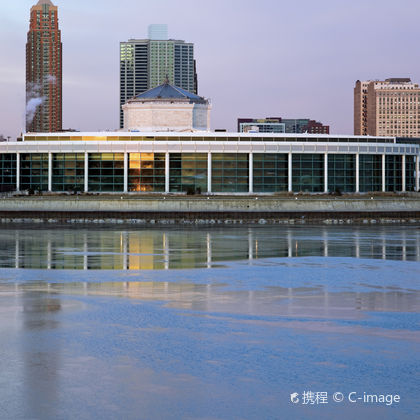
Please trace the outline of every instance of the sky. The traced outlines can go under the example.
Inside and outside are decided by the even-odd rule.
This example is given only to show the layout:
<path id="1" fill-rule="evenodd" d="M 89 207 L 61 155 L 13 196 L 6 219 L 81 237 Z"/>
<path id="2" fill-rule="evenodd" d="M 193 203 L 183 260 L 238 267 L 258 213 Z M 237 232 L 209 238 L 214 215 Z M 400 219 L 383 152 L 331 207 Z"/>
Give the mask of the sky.
<path id="1" fill-rule="evenodd" d="M 394 77 L 408 77 L 420 83 L 419 26 L 420 0 L 297 0 L 293 2 L 280 0 L 87 0 L 52 0 L 59 8 L 59 20 L 63 45 L 63 127 L 86 131 L 118 129 L 119 103 L 119 42 L 134 38 L 146 38 L 149 23 L 167 23 L 169 28 L 169 37 L 194 43 L 200 95 L 212 99 L 212 128 L 236 129 L 237 118 L 276 116 L 287 118 L 311 118 L 331 126 L 331 134 L 353 134 L 353 89 L 356 80 L 373 80 Z M 37 0 L 0 1 L 0 134 L 14 138 L 23 130 L 25 102 L 25 48 L 30 8 Z"/>

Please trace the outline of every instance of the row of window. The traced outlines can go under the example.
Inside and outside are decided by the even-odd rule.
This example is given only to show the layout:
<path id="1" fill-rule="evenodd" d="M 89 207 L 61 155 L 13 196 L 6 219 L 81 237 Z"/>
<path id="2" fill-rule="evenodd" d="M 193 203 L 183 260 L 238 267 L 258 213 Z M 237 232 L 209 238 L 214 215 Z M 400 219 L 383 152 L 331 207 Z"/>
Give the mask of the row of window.
<path id="1" fill-rule="evenodd" d="M 207 154 L 179 153 L 170 153 L 169 164 L 169 184 L 171 192 L 207 192 L 208 160 Z M 129 153 L 128 158 L 128 189 L 132 192 L 165 192 L 165 153 Z M 249 191 L 249 154 L 215 153 L 212 157 L 212 192 L 241 192 L 245 193 Z M 107 192 L 116 192 L 124 190 L 124 153 L 94 153 L 88 155 L 88 191 Z M 274 193 L 288 190 L 288 154 L 253 154 L 253 192 Z M 292 154 L 292 189 L 296 192 L 324 192 L 324 154 Z M 70 153 L 68 154 L 53 154 L 52 165 L 52 191 L 84 191 L 84 178 L 85 158 L 84 153 Z M 330 191 L 353 192 L 356 188 L 356 155 L 339 155 L 329 154 L 328 159 L 328 186 Z M 48 187 L 48 154 L 21 154 L 20 169 L 20 188 L 46 191 Z M 359 183 L 361 192 L 382 191 L 382 155 L 360 155 L 359 164 Z M 387 155 L 385 163 L 385 183 L 386 191 L 402 191 L 402 156 Z M 5 190 L 13 190 L 16 186 L 16 154 L 0 154 L 0 189 Z M 406 191 L 415 190 L 415 161 L 413 156 L 406 156 Z"/>

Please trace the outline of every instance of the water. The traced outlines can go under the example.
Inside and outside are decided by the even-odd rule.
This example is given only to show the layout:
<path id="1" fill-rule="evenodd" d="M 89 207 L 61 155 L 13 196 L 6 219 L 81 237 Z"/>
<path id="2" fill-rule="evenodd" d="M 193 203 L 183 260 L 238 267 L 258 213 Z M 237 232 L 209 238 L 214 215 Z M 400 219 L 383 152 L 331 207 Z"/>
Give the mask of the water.
<path id="1" fill-rule="evenodd" d="M 417 393 L 419 388 L 420 296 L 420 226 L 335 227 L 307 226 L 285 227 L 262 226 L 258 227 L 104 229 L 62 228 L 56 229 L 24 228 L 0 229 L 0 419 L 299 419 L 314 418 L 367 419 L 413 419 L 420 415 Z M 347 401 L 350 391 L 363 398 L 363 394 L 400 394 L 401 402 L 390 405 Z M 326 392 L 329 404 L 303 404 L 303 391 Z M 346 401 L 334 402 L 332 395 L 342 392 Z M 292 404 L 290 394 L 299 393 L 299 403 Z"/>

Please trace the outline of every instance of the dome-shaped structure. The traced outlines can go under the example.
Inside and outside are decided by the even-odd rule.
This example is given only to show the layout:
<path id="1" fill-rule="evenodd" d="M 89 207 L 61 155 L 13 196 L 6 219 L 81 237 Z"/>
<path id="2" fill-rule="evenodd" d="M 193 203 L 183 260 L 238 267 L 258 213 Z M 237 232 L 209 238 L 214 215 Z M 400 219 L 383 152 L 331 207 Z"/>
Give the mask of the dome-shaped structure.
<path id="1" fill-rule="evenodd" d="M 162 85 L 151 89 L 136 96 L 131 99 L 122 107 L 124 114 L 124 130 L 149 132 L 160 131 L 208 131 L 210 128 L 210 114 L 211 106 L 208 100 L 202 97 L 187 91 L 179 87 L 171 85 L 167 79 Z"/>
<path id="2" fill-rule="evenodd" d="M 136 96 L 135 100 L 145 101 L 156 100 L 177 100 L 187 101 L 191 103 L 208 103 L 208 101 L 204 98 L 187 91 L 179 87 L 169 84 L 169 81 L 165 81 L 162 85 L 156 87 L 148 90 Z"/>
<path id="3" fill-rule="evenodd" d="M 54 4 L 50 1 L 52 0 L 39 0 L 37 4 L 38 6 L 41 5 L 45 5 L 54 6 Z"/>

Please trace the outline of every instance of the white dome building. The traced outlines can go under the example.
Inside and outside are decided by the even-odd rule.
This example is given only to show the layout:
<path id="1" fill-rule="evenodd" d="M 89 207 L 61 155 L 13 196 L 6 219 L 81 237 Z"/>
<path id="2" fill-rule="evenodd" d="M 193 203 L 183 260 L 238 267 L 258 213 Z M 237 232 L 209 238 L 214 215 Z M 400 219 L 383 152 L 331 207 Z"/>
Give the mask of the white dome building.
<path id="1" fill-rule="evenodd" d="M 149 90 L 131 99 L 122 107 L 124 114 L 124 131 L 159 132 L 165 131 L 178 132 L 185 132 L 206 131 L 210 131 L 210 113 L 211 107 L 209 100 L 172 85 L 166 80 L 163 84 L 155 88 Z"/>

